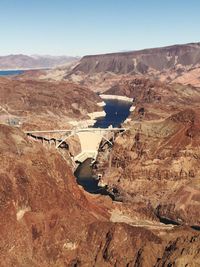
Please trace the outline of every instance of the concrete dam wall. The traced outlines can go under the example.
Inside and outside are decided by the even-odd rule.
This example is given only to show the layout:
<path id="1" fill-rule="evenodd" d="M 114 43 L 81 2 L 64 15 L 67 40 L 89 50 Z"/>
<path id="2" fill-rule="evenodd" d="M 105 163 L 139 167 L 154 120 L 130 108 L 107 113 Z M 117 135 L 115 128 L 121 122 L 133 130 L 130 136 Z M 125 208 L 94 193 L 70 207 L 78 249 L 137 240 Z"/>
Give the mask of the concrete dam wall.
<path id="1" fill-rule="evenodd" d="M 104 135 L 104 131 L 98 131 L 94 132 L 81 132 L 77 133 L 78 136 L 80 141 L 81 147 L 81 153 L 74 157 L 74 160 L 82 163 L 84 161 L 88 158 L 91 158 L 96 159 L 98 151 L 99 146 Z"/>

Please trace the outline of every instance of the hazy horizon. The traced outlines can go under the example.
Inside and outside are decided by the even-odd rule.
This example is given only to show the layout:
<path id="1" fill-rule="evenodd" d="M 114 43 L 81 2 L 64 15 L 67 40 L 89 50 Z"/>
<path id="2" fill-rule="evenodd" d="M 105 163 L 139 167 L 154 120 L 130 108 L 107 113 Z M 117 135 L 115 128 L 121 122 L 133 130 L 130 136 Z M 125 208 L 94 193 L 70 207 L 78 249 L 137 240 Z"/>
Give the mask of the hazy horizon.
<path id="1" fill-rule="evenodd" d="M 28 1 L 22 0 L 2 0 L 0 21 L 3 26 L 2 31 L 0 49 L 0 55 L 4 56 L 12 54 L 66 56 L 74 56 L 81 57 L 85 55 L 111 53 L 118 52 L 139 50 L 147 48 L 161 47 L 171 45 L 198 42 L 198 34 L 200 22 L 199 12 L 200 2 L 196 0 L 187 1 L 185 0 L 171 0 L 167 1 L 153 0 L 108 0 L 95 1 L 89 0 L 77 0 L 71 1 L 67 0 L 47 1 L 32 0 Z"/>
<path id="2" fill-rule="evenodd" d="M 54 54 L 22 54 L 24 53 L 12 54 L 14 53 L 2 55 L 0 53 L 0 57 L 12 56 L 25 55 L 23 56 L 38 57 L 69 57 L 80 58 L 89 55 L 99 55 L 103 54 L 118 53 L 125 53 L 137 51 L 148 49 L 159 48 L 171 46 L 178 45 L 185 45 L 195 43 L 200 43 L 200 41 L 195 41 L 197 42 L 180 43 L 174 43 L 162 46 L 152 47 L 145 47 L 140 49 L 128 50 L 113 51 L 104 53 L 87 54 L 78 56 L 66 54 L 62 54 L 58 55 Z"/>

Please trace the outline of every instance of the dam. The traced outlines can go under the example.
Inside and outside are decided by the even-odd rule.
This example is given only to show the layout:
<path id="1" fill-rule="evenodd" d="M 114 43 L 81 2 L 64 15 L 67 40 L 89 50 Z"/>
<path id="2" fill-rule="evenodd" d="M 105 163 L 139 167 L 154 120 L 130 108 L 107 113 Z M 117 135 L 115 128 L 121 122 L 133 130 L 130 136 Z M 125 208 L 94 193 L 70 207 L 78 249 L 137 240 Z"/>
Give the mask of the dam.
<path id="1" fill-rule="evenodd" d="M 41 140 L 43 144 L 46 140 L 50 146 L 53 142 L 53 145 L 55 145 L 56 149 L 64 147 L 62 145 L 66 145 L 68 141 L 69 138 L 76 135 L 78 137 L 81 148 L 81 151 L 77 155 L 73 157 L 73 162 L 83 163 L 86 159 L 91 158 L 95 160 L 98 153 L 99 146 L 103 139 L 107 142 L 112 144 L 110 140 L 109 139 L 113 136 L 114 139 L 114 133 L 117 132 L 123 132 L 127 130 L 126 128 L 117 128 L 109 127 L 107 128 L 77 128 L 69 130 L 70 129 L 46 130 L 25 131 L 26 134 L 37 140 Z M 59 138 L 54 137 L 50 137 L 50 135 L 60 135 L 64 135 L 63 136 Z M 49 137 L 46 137 L 46 135 L 49 135 Z"/>
<path id="2" fill-rule="evenodd" d="M 130 101 L 114 99 L 108 99 L 104 98 L 106 105 L 104 106 L 104 110 L 106 114 L 106 116 L 102 118 L 98 118 L 96 123 L 94 125 L 95 128 L 101 128 L 103 131 L 107 126 L 109 130 L 116 129 L 116 132 L 121 130 L 122 132 L 128 130 L 125 128 L 120 128 L 121 123 L 122 123 L 126 120 L 130 113 L 130 112 L 134 110 L 132 104 L 134 104 Z M 76 176 L 78 184 L 82 186 L 85 190 L 91 193 L 96 194 L 109 195 L 112 199 L 112 195 L 105 189 L 107 188 L 103 188 L 98 185 L 98 181 L 94 175 L 93 174 L 92 165 L 93 161 L 93 157 L 89 157 L 86 159 L 76 168 L 75 175 Z M 90 145 L 90 139 L 86 138 L 85 139 L 85 145 L 89 147 Z M 99 145 L 96 152 L 97 153 L 98 153 Z"/>
<path id="3" fill-rule="evenodd" d="M 105 102 L 104 111 L 106 115 L 103 117 L 99 117 L 93 127 L 83 128 L 63 129 L 28 131 L 24 132 L 29 136 L 36 139 L 41 141 L 43 143 L 48 143 L 50 146 L 53 145 L 58 149 L 68 147 L 68 138 L 74 136 L 78 136 L 79 144 L 80 142 L 81 151 L 77 154 L 72 157 L 73 162 L 75 171 L 75 175 L 77 179 L 77 183 L 81 185 L 87 192 L 93 193 L 110 194 L 100 187 L 99 188 L 97 179 L 93 176 L 92 171 L 92 165 L 96 160 L 98 153 L 100 144 L 105 143 L 109 143 L 112 147 L 116 132 L 117 133 L 121 133 L 127 130 L 127 128 L 122 128 L 121 124 L 126 120 L 130 113 L 134 108 L 131 101 L 126 101 L 126 99 L 121 100 L 112 98 L 106 99 L 105 97 Z"/>

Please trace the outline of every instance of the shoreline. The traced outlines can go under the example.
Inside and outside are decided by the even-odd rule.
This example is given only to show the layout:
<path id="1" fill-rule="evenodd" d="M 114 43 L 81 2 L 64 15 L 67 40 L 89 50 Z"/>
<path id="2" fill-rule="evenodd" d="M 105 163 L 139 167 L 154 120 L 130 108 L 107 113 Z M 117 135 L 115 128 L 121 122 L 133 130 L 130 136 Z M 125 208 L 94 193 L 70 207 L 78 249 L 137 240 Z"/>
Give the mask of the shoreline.
<path id="1" fill-rule="evenodd" d="M 102 111 L 98 111 L 90 113 L 88 113 L 88 117 L 89 116 L 91 120 L 96 120 L 94 119 L 105 117 L 106 116 L 106 112 L 104 110 Z"/>
<path id="2" fill-rule="evenodd" d="M 100 111 L 97 111 L 86 114 L 91 118 L 79 121 L 71 121 L 69 122 L 72 126 L 77 127 L 85 127 L 92 126 L 96 123 L 98 118 L 102 118 L 106 116 L 106 112 L 104 110 Z M 101 98 L 107 100 L 116 100 L 114 99 L 121 101 L 131 103 L 133 102 L 133 98 L 129 98 L 125 96 L 111 95 L 102 95 L 104 94 L 100 95 Z M 98 102 L 97 105 L 101 107 L 103 107 L 107 104 L 103 101 L 102 102 Z M 130 113 L 134 111 L 136 107 L 132 105 L 131 105 L 129 109 L 129 111 Z"/>
<path id="3" fill-rule="evenodd" d="M 98 106 L 102 107 L 106 106 L 106 104 L 103 100 L 102 102 L 98 102 L 97 104 Z"/>
<path id="4" fill-rule="evenodd" d="M 133 102 L 133 98 L 130 98 L 126 96 L 115 95 L 111 95 L 102 94 L 98 95 L 104 100 L 117 100 L 121 101 L 130 102 L 132 103 Z"/>
<path id="5" fill-rule="evenodd" d="M 40 67 L 42 68 L 39 67 L 37 68 L 23 68 L 9 69 L 0 69 L 1 72 L 6 71 L 22 71 L 37 70 L 50 70 L 53 68 L 44 67 Z"/>
<path id="6" fill-rule="evenodd" d="M 101 118 L 106 116 L 106 112 L 104 110 L 102 111 L 98 111 L 86 114 L 91 118 L 89 119 L 87 119 L 79 121 L 69 121 L 70 124 L 75 127 L 84 127 L 93 126 L 96 122 L 98 118 Z M 105 106 L 105 103 L 103 102 L 100 103 L 102 104 L 100 105 Z"/>

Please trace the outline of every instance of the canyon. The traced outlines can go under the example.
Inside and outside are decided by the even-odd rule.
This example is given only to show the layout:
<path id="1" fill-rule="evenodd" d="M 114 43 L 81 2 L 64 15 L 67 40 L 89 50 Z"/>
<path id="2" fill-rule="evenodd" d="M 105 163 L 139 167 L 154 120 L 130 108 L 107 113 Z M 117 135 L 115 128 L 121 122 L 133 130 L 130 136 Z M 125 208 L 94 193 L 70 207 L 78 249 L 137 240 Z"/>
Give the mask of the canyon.
<path id="1" fill-rule="evenodd" d="M 128 122 L 124 123 L 124 127 L 128 127 L 129 131 L 116 138 L 113 148 L 99 153 L 99 159 L 97 159 L 97 169 L 102 172 L 104 182 L 110 186 L 116 188 L 121 194 L 125 201 L 138 202 L 142 202 L 152 206 L 159 217 L 164 217 L 175 221 L 181 223 L 192 225 L 200 225 L 200 205 L 199 198 L 200 194 L 199 179 L 199 150 L 200 134 L 199 121 L 200 111 L 198 105 L 200 98 L 200 89 L 191 86 L 175 85 L 167 85 L 161 82 L 146 80 L 133 79 L 122 83 L 116 88 L 111 88 L 108 93 L 120 93 L 130 97 L 134 95 L 135 98 L 136 108 Z"/>
<path id="2" fill-rule="evenodd" d="M 0 147 L 1 154 L 0 183 L 1 197 L 0 202 L 1 214 L 0 227 L 1 231 L 0 244 L 1 250 L 0 257 L 2 266 L 104 266 L 169 266 L 169 264 L 199 266 L 199 256 L 200 235 L 197 231 L 182 227 L 166 227 L 158 222 L 150 209 L 139 203 L 133 205 L 113 202 L 107 197 L 88 194 L 78 187 L 69 166 L 59 153 L 53 148 L 48 149 L 33 141 L 29 141 L 21 130 L 10 126 L 0 125 Z"/>
<path id="3" fill-rule="evenodd" d="M 65 267 L 92 266 L 107 267 L 136 266 L 146 267 L 177 266 L 198 267 L 200 263 L 200 177 L 199 169 L 200 153 L 200 88 L 198 84 L 200 53 L 199 43 L 105 55 L 87 56 L 67 68 L 63 67 L 52 70 L 28 71 L 16 77 L 0 77 L 0 226 L 0 258 L 1 266 L 40 267 L 61 266 Z M 108 194 L 91 194 L 77 184 L 72 159 L 82 150 L 78 135 L 71 136 L 62 147 L 52 146 L 26 134 L 30 130 L 42 130 L 87 128 L 90 123 L 102 128 L 101 121 L 95 122 L 95 114 L 101 116 L 105 109 L 105 102 L 109 99 L 129 101 L 130 112 L 120 127 L 125 130 L 107 136 L 108 142 L 103 139 L 99 146 L 97 158 L 92 167 L 93 176 L 101 175 L 100 182 L 113 197 Z M 84 145 L 91 141 L 86 138 Z M 194 79 L 192 84 L 190 74 Z"/>

